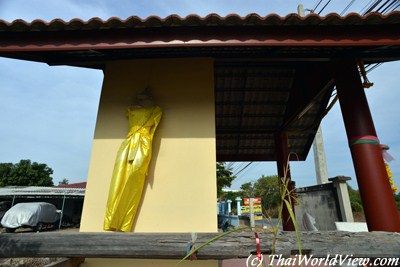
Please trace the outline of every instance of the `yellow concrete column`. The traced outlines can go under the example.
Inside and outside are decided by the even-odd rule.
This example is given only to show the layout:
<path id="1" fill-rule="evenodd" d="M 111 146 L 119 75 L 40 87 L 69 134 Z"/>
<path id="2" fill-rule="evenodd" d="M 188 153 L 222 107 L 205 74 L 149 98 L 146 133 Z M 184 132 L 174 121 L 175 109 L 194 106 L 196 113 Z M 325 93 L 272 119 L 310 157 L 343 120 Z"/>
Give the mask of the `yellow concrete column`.
<path id="1" fill-rule="evenodd" d="M 141 207 L 140 206 L 132 232 L 217 232 L 217 218 L 215 206 L 216 196 L 216 171 L 214 92 L 213 59 L 192 58 L 191 59 L 131 60 L 111 62 L 107 64 L 96 126 L 81 225 L 81 231 L 90 232 L 102 232 L 107 197 L 116 154 L 119 147 L 129 130 L 126 115 L 127 108 L 132 105 L 135 95 L 149 86 L 156 103 L 163 109 L 163 117 L 154 137 L 153 148 L 153 158 L 150 166 Z M 140 266 L 152 265 L 156 262 L 158 266 L 171 266 L 172 261 L 151 261 L 140 262 Z M 108 266 L 104 260 L 87 260 L 86 266 Z M 203 262 L 201 266 L 216 266 L 216 261 Z M 132 264 L 133 260 L 124 261 L 118 260 L 114 262 Z"/>

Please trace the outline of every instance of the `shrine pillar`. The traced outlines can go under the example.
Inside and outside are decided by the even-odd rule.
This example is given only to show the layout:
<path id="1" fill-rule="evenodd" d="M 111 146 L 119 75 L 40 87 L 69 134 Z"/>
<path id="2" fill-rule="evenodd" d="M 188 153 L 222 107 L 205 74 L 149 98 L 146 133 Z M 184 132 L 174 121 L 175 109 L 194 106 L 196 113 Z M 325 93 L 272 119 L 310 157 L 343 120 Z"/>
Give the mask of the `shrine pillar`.
<path id="1" fill-rule="evenodd" d="M 382 154 L 382 150 L 378 140 L 374 125 L 362 83 L 358 71 L 356 62 L 352 60 L 342 60 L 332 62 L 333 77 L 335 81 L 343 118 L 351 152 L 359 189 L 363 204 L 366 219 L 369 231 L 377 231 L 400 232 L 400 217 L 396 207 L 395 201 L 388 178 Z"/>

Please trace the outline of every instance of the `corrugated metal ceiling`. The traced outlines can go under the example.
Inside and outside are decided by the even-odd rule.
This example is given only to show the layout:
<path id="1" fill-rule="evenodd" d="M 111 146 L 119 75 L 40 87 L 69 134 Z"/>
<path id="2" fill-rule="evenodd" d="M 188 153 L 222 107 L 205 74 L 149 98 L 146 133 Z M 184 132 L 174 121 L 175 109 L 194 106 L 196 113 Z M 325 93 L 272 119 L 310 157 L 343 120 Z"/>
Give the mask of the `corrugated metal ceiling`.
<path id="1" fill-rule="evenodd" d="M 325 107 L 332 91 L 332 86 L 322 93 L 314 98 L 313 103 L 303 116 L 287 124 L 288 112 L 287 108 L 291 99 L 295 79 L 299 79 L 297 72 L 305 66 L 301 64 L 276 64 L 256 62 L 228 62 L 218 61 L 215 65 L 215 90 L 217 145 L 217 159 L 221 161 L 233 161 L 237 160 L 248 161 L 274 160 L 276 158 L 275 151 L 274 134 L 284 128 L 289 131 L 289 141 L 290 151 L 297 154 L 300 160 L 306 159 L 312 139 L 319 124 L 321 112 Z"/>
<path id="2" fill-rule="evenodd" d="M 6 187 L 0 188 L 0 196 L 37 196 L 85 196 L 85 188 L 64 188 L 46 187 L 30 186 L 24 187 L 10 186 Z"/>

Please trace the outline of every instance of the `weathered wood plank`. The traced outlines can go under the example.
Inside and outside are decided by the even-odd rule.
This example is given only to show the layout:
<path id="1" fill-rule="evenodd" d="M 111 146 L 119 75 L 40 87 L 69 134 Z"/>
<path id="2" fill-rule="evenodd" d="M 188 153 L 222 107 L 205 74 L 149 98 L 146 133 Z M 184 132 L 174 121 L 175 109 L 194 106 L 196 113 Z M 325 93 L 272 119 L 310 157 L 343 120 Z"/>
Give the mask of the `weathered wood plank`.
<path id="1" fill-rule="evenodd" d="M 130 233 L 87 233 L 57 232 L 46 232 L 44 233 L 34 233 L 0 234 L 0 257 L 74 257 L 97 258 L 127 258 L 180 259 L 185 256 L 187 244 L 190 239 L 190 234 Z M 302 248 L 307 254 L 311 254 L 315 257 L 324 257 L 329 254 L 353 255 L 355 257 L 400 257 L 400 233 L 374 232 L 355 233 L 343 232 L 301 232 L 301 238 Z M 244 258 L 255 252 L 255 241 L 253 232 L 245 231 L 230 234 L 202 248 L 198 253 L 198 259 L 217 259 Z M 274 254 L 286 256 L 292 254 L 297 254 L 297 244 L 295 232 L 280 232 Z M 273 235 L 269 233 L 260 233 L 261 249 L 264 254 L 271 254 Z M 213 233 L 199 233 L 196 244 L 198 246 L 219 234 Z"/>

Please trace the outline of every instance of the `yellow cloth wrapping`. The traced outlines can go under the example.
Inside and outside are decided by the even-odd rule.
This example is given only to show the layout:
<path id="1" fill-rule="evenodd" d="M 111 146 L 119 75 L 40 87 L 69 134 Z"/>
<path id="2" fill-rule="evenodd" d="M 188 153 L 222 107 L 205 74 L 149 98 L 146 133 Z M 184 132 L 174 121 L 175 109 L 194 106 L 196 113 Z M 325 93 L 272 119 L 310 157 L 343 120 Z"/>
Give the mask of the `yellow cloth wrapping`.
<path id="1" fill-rule="evenodd" d="M 154 133 L 161 119 L 162 113 L 161 107 L 156 106 L 143 108 L 128 108 L 128 114 L 130 131 L 126 139 L 124 140 L 119 149 L 115 163 L 110 187 L 104 223 L 104 230 L 111 231 L 122 231 L 127 232 L 131 231 L 135 216 L 140 202 L 149 165 L 152 153 L 152 142 Z"/>

